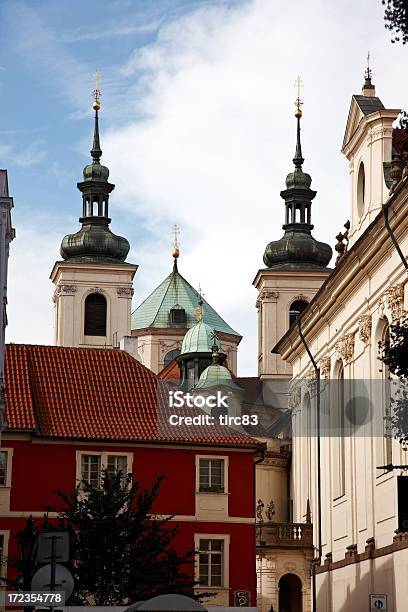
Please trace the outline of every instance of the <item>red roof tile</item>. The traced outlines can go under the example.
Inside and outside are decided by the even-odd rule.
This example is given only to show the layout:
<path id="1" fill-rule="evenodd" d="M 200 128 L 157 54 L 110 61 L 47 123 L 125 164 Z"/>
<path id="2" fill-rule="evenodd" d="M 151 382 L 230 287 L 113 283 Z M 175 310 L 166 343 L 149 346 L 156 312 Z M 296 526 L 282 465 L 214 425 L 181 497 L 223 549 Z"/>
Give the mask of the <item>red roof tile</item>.
<path id="1" fill-rule="evenodd" d="M 162 383 L 156 375 L 124 351 L 109 349 L 93 349 L 11 344 L 6 346 L 5 369 L 6 417 L 8 431 L 19 430 L 32 431 L 46 437 L 139 441 L 199 442 L 219 444 L 234 444 L 256 445 L 257 441 L 247 436 L 242 436 L 232 430 L 212 428 L 204 432 L 201 440 L 187 428 L 182 431 L 167 424 L 166 415 L 159 418 L 157 414 L 158 396 L 166 399 L 163 403 L 167 408 L 166 389 L 162 390 Z"/>
<path id="2" fill-rule="evenodd" d="M 175 359 L 173 359 L 158 373 L 158 377 L 163 380 L 179 381 L 180 377 L 180 370 L 178 365 Z"/>

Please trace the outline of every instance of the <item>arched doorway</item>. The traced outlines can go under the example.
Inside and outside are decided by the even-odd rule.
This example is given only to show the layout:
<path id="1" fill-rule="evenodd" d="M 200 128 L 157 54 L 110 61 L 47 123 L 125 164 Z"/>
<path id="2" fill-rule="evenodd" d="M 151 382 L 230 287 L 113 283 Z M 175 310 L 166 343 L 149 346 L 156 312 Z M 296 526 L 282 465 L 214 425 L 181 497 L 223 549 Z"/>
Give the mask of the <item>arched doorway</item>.
<path id="1" fill-rule="evenodd" d="M 282 576 L 279 581 L 279 612 L 302 612 L 302 582 L 296 574 L 287 573 Z"/>

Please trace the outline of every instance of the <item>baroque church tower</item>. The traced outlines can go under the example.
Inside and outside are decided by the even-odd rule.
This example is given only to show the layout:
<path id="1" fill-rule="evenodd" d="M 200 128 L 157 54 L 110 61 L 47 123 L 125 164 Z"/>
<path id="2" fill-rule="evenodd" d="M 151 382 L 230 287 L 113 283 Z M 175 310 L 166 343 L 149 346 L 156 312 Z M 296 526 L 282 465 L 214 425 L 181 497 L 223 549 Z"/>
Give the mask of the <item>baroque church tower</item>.
<path id="1" fill-rule="evenodd" d="M 55 308 L 55 342 L 56 346 L 77 347 L 93 347 L 110 348 L 117 347 L 122 337 L 130 335 L 131 325 L 131 303 L 133 292 L 132 282 L 138 266 L 125 262 L 130 246 L 125 238 L 113 234 L 109 227 L 111 220 L 109 216 L 109 197 L 115 186 L 108 181 L 109 169 L 100 163 L 102 152 L 100 145 L 99 126 L 100 92 L 98 88 L 94 90 L 94 135 L 91 153 L 92 162 L 84 167 L 83 180 L 76 185 L 82 194 L 82 214 L 79 220 L 82 225 L 78 232 L 65 236 L 62 241 L 60 251 L 63 260 L 55 263 L 50 277 L 55 286 L 53 301 Z"/>
<path id="2" fill-rule="evenodd" d="M 352 96 L 342 148 L 342 152 L 349 162 L 351 197 L 351 208 L 350 229 L 348 235 L 349 246 L 355 243 L 382 209 L 383 204 L 387 201 L 391 184 L 390 175 L 390 170 L 392 155 L 392 144 L 393 124 L 400 113 L 400 109 L 386 109 L 380 98 L 376 96 L 375 88 L 372 82 L 372 72 L 368 63 L 365 75 L 365 80 L 361 94 Z M 378 167 L 383 167 L 384 173 L 378 173 Z"/>
<path id="3" fill-rule="evenodd" d="M 297 135 L 295 155 L 293 161 L 295 168 L 286 178 L 286 189 L 280 193 L 285 202 L 285 213 L 284 236 L 279 240 L 269 243 L 266 248 L 263 259 L 267 268 L 259 270 L 253 283 L 258 291 L 256 306 L 258 311 L 258 373 L 261 379 L 275 378 L 291 378 L 291 367 L 278 355 L 272 354 L 271 350 L 297 318 L 320 287 L 332 270 L 327 267 L 333 254 L 330 245 L 317 241 L 312 235 L 311 208 L 316 192 L 311 189 L 311 176 L 302 170 L 303 160 L 300 135 L 300 120 L 302 116 L 300 95 L 300 79 L 298 79 L 298 96 L 296 102 Z"/>

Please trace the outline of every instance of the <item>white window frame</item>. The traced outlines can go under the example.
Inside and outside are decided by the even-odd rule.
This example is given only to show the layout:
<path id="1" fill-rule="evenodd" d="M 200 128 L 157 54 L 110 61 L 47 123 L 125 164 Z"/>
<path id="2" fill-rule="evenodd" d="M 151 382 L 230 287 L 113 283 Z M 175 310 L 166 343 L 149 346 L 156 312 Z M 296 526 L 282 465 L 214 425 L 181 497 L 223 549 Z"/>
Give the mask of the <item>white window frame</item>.
<path id="1" fill-rule="evenodd" d="M 6 452 L 7 454 L 6 478 L 5 484 L 0 484 L 0 489 L 9 488 L 11 487 L 12 475 L 12 468 L 13 448 L 3 447 L 0 446 L 0 451 L 2 452 Z"/>
<path id="2" fill-rule="evenodd" d="M 222 540 L 224 544 L 223 549 L 223 582 L 222 586 L 209 586 L 198 584 L 196 589 L 205 590 L 209 589 L 215 592 L 229 589 L 229 556 L 230 538 L 230 534 L 208 534 L 194 533 L 194 541 L 195 549 L 198 553 L 199 549 L 200 540 Z M 199 582 L 199 558 L 197 554 L 197 559 L 195 565 L 195 580 Z"/>
<path id="3" fill-rule="evenodd" d="M 101 468 L 106 468 L 107 464 L 108 456 L 119 456 L 127 458 L 127 473 L 132 473 L 133 463 L 133 453 L 125 452 L 121 452 L 115 449 L 107 451 L 98 451 L 86 450 L 76 451 L 76 480 L 77 486 L 82 480 L 82 471 L 81 473 L 82 456 L 90 455 L 97 456 L 101 457 Z"/>
<path id="4" fill-rule="evenodd" d="M 196 493 L 204 495 L 213 494 L 217 495 L 228 494 L 229 491 L 228 486 L 229 460 L 229 456 L 217 455 L 196 455 Z M 213 460 L 224 460 L 224 476 L 223 480 L 224 484 L 224 490 L 219 492 L 209 491 L 200 491 L 200 459 Z"/>

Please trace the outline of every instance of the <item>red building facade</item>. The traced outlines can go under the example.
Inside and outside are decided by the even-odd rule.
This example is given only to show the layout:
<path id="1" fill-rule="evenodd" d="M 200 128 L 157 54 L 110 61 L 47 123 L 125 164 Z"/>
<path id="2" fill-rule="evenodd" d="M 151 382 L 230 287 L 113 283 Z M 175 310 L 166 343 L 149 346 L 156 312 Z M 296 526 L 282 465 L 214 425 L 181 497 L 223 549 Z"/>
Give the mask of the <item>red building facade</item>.
<path id="1" fill-rule="evenodd" d="M 202 590 L 218 593 L 209 605 L 234 605 L 236 591 L 248 591 L 253 606 L 256 599 L 255 570 L 254 464 L 260 457 L 260 445 L 247 436 L 213 434 L 198 439 L 186 434 L 174 436 L 157 428 L 157 376 L 123 351 L 19 345 L 8 345 L 6 351 L 5 379 L 7 427 L 2 436 L 0 454 L 0 540 L 5 558 L 15 558 L 17 554 L 15 534 L 24 527 L 27 517 L 41 518 L 46 507 L 57 503 L 55 489 L 72 492 L 81 479 L 97 481 L 102 467 L 130 472 L 143 487 L 150 488 L 160 474 L 165 476 L 153 512 L 162 515 L 172 515 L 181 528 L 174 545 L 181 551 L 197 549 L 196 575 L 202 582 Z"/>

